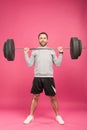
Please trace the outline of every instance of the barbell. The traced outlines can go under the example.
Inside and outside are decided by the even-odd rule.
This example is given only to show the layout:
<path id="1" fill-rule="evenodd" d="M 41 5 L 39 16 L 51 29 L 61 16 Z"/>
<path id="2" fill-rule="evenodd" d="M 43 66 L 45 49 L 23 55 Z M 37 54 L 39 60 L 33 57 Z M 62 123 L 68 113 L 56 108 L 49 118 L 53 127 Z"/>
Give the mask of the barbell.
<path id="1" fill-rule="evenodd" d="M 8 39 L 4 42 L 3 51 L 4 57 L 9 61 L 14 61 L 15 57 L 15 51 L 18 50 L 22 50 L 25 48 L 15 48 L 15 46 L 14 39 Z M 70 47 L 66 47 L 63 49 L 69 49 L 70 51 L 71 60 L 72 59 L 78 59 L 79 55 L 80 57 L 82 52 L 83 47 L 82 49 L 82 44 L 81 40 L 80 40 L 76 37 L 71 37 L 70 42 Z M 58 48 L 56 48 L 30 48 L 30 50 L 54 50 Z"/>

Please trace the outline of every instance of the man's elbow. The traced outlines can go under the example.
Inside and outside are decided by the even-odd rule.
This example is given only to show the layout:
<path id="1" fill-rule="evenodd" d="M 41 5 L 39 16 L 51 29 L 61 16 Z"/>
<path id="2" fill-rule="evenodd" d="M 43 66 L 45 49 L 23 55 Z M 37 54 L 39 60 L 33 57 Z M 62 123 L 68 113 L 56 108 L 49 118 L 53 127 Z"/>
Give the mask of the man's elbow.
<path id="1" fill-rule="evenodd" d="M 28 62 L 28 66 L 31 67 L 36 63 L 33 61 L 32 62 Z"/>
<path id="2" fill-rule="evenodd" d="M 34 65 L 29 63 L 28 62 L 28 67 L 32 67 Z"/>
<path id="3" fill-rule="evenodd" d="M 56 66 L 60 67 L 62 63 L 63 62 L 58 62 L 60 63 L 55 63 Z"/>
<path id="4" fill-rule="evenodd" d="M 59 67 L 62 65 L 60 64 L 55 65 L 58 67 Z"/>

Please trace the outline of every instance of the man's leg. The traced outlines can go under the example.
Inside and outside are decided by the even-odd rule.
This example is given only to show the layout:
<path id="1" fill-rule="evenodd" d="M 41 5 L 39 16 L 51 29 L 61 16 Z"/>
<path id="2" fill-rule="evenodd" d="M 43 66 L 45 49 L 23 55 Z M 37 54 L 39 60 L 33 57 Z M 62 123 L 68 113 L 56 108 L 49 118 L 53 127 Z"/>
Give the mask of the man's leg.
<path id="1" fill-rule="evenodd" d="M 58 104 L 57 101 L 56 96 L 50 96 L 51 103 L 54 111 L 56 115 L 56 121 L 60 124 L 64 124 L 64 122 L 62 118 L 59 114 Z"/>
<path id="2" fill-rule="evenodd" d="M 54 111 L 56 115 L 56 117 L 59 113 L 58 109 L 58 105 L 57 101 L 56 96 L 50 96 L 51 104 Z"/>
<path id="3" fill-rule="evenodd" d="M 34 118 L 34 113 L 36 109 L 38 101 L 40 94 L 34 94 L 31 105 L 30 112 L 29 116 L 28 116 L 24 122 L 26 124 L 30 123 Z"/>
<path id="4" fill-rule="evenodd" d="M 38 101 L 40 94 L 34 94 L 31 105 L 30 111 L 30 115 L 34 115 L 34 113 L 36 109 Z"/>

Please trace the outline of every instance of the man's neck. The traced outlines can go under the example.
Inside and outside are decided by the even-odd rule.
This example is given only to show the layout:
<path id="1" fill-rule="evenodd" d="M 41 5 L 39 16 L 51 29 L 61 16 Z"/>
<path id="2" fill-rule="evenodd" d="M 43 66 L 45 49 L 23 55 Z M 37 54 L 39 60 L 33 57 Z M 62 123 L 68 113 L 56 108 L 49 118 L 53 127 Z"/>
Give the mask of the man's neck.
<path id="1" fill-rule="evenodd" d="M 47 46 L 48 45 L 42 46 L 40 45 L 41 48 L 46 48 Z"/>

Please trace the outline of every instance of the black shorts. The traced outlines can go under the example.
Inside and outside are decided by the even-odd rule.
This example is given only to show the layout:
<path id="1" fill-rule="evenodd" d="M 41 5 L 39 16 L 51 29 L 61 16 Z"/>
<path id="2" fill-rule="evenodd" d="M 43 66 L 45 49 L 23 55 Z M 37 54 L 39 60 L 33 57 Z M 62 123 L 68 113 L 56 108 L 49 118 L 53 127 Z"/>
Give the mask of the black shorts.
<path id="1" fill-rule="evenodd" d="M 44 89 L 44 91 L 47 96 L 55 96 L 56 95 L 56 91 L 55 87 L 54 78 L 50 77 L 44 77 L 46 78 L 42 77 L 34 77 L 32 86 L 31 91 L 31 93 L 35 94 L 39 94 L 43 92 Z"/>

